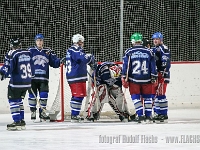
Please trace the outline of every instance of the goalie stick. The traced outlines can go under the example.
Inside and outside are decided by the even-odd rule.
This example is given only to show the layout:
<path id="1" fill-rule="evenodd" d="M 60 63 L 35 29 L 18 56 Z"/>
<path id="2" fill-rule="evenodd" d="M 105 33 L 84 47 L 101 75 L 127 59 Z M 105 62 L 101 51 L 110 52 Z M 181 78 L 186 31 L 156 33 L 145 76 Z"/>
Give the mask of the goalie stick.
<path id="1" fill-rule="evenodd" d="M 88 110 L 88 106 L 90 98 L 91 88 L 92 79 L 92 75 L 91 74 L 92 70 L 91 67 L 89 73 L 87 70 L 87 73 L 89 76 L 90 77 L 88 83 L 87 90 L 87 94 L 85 104 L 83 115 L 85 119 L 86 118 L 88 113 L 87 110 Z"/>
<path id="2" fill-rule="evenodd" d="M 129 54 L 128 63 L 127 70 L 126 71 L 126 75 L 125 82 L 129 81 L 128 80 L 128 75 L 130 64 L 130 56 Z M 126 100 L 125 95 L 126 92 L 126 88 L 125 88 L 123 97 L 122 110 L 123 112 L 124 108 L 124 105 Z"/>

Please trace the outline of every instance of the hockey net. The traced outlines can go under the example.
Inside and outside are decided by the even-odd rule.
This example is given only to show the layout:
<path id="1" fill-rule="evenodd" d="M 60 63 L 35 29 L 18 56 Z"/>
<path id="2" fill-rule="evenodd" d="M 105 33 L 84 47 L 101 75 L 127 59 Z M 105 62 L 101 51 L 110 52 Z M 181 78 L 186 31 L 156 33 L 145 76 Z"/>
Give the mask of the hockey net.
<path id="1" fill-rule="evenodd" d="M 66 75 L 65 67 L 62 65 L 61 64 L 60 71 L 60 79 L 58 88 L 56 96 L 49 111 L 49 115 L 50 115 L 52 121 L 63 122 L 61 121 L 69 120 L 71 116 L 70 117 L 71 110 L 70 106 L 71 94 L 70 88 L 67 82 L 65 73 Z M 92 91 L 91 86 L 91 79 L 89 75 L 88 76 L 88 80 L 86 85 L 87 87 L 87 97 L 85 97 L 83 101 L 81 110 L 80 115 L 85 117 L 86 116 L 86 112 L 88 105 L 88 103 L 86 103 L 86 99 L 89 99 L 90 102 L 91 98 Z M 102 119 L 109 118 L 113 119 L 118 117 L 107 103 L 106 103 L 103 108 L 100 118 Z M 132 102 L 128 91 L 125 94 L 126 100 L 128 104 L 129 110 L 133 115 L 134 111 L 134 107 Z M 91 72 L 89 65 L 88 67 L 88 71 L 91 75 L 92 74 L 92 70 Z"/>

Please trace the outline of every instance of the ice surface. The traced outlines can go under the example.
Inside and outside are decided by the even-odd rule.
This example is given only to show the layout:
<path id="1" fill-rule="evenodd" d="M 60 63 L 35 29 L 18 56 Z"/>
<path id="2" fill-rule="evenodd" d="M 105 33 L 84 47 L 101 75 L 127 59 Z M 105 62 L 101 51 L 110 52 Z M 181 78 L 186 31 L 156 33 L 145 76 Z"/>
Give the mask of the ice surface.
<path id="1" fill-rule="evenodd" d="M 166 143 L 165 136 L 196 135 L 200 136 L 200 110 L 196 110 L 188 109 L 184 110 L 178 109 L 180 110 L 169 110 L 169 119 L 168 123 L 164 124 L 137 124 L 129 122 L 130 123 L 123 123 L 116 120 L 101 120 L 96 123 L 76 123 L 64 122 L 60 123 L 50 122 L 34 123 L 29 119 L 31 114 L 25 114 L 26 118 L 25 119 L 27 123 L 26 130 L 20 131 L 6 131 L 6 125 L 12 122 L 11 115 L 9 114 L 0 114 L 0 150 L 101 150 L 119 150 L 117 149 L 126 150 L 141 150 L 145 149 L 150 150 L 150 149 L 159 150 L 167 149 L 172 150 L 189 150 L 200 150 L 200 143 Z M 140 143 L 143 141 L 141 139 L 142 135 L 158 138 L 156 143 Z M 123 143 L 123 137 L 137 137 L 138 134 L 139 139 L 139 143 Z M 100 143 L 105 137 L 114 139 L 113 143 Z"/>

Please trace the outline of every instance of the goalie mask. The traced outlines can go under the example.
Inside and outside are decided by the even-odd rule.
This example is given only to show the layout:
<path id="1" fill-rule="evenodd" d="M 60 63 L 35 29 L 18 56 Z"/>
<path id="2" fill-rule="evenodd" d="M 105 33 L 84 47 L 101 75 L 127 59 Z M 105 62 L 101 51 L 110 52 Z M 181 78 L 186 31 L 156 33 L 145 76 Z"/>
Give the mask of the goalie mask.
<path id="1" fill-rule="evenodd" d="M 117 65 L 114 65 L 109 68 L 109 69 L 111 77 L 112 78 L 116 78 L 120 77 L 122 68 L 121 67 Z"/>

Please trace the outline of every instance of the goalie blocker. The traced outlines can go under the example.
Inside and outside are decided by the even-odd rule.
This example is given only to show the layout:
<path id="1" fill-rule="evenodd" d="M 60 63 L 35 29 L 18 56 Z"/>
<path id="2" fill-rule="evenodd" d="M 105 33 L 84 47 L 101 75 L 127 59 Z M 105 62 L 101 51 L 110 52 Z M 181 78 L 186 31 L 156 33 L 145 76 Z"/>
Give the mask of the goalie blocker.
<path id="1" fill-rule="evenodd" d="M 114 112 L 118 115 L 120 120 L 124 122 L 130 121 L 134 119 L 135 119 L 135 114 L 131 115 L 128 109 L 127 103 L 125 99 L 124 94 L 122 90 L 121 73 L 121 67 L 111 62 L 105 62 L 99 65 L 98 65 L 95 74 L 96 72 L 96 77 L 97 91 L 94 91 L 94 84 L 93 82 L 92 89 L 93 87 L 92 99 L 87 110 L 88 114 L 86 118 L 90 121 L 92 121 L 99 120 L 101 112 L 105 103 L 109 103 Z M 99 97 L 99 101 L 97 100 L 97 96 Z M 97 94 L 96 96 L 94 95 Z"/>

